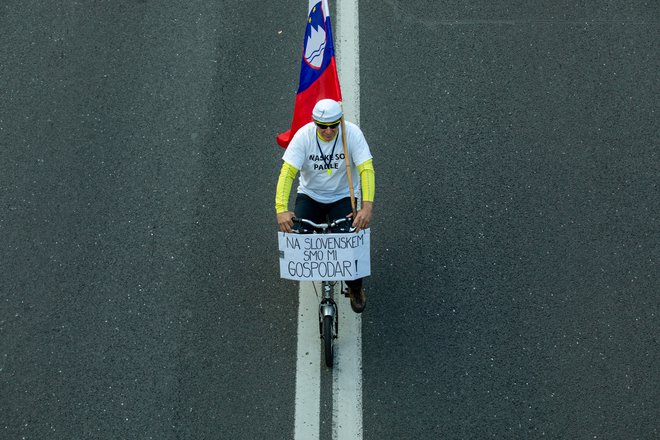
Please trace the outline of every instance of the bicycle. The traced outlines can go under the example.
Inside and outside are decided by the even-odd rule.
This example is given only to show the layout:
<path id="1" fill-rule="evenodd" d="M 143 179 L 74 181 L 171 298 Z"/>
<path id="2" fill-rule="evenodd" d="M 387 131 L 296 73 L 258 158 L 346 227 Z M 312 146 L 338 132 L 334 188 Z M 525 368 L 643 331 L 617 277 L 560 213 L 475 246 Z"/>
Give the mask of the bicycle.
<path id="1" fill-rule="evenodd" d="M 319 329 L 320 337 L 323 343 L 323 347 L 325 362 L 327 367 L 332 368 L 334 357 L 334 340 L 338 338 L 338 309 L 337 304 L 334 300 L 334 291 L 337 281 L 324 281 L 321 281 L 322 296 L 319 306 Z M 354 232 L 354 228 L 351 225 L 352 219 L 346 217 L 335 220 L 330 223 L 322 223 L 318 224 L 307 219 L 299 218 L 293 218 L 294 223 L 293 232 L 299 234 L 309 234 L 320 233 L 325 234 L 334 232 L 337 233 Z M 342 286 L 340 290 L 346 294 Z M 312 227 L 308 230 L 306 226 Z M 316 284 L 314 288 L 316 292 Z"/>

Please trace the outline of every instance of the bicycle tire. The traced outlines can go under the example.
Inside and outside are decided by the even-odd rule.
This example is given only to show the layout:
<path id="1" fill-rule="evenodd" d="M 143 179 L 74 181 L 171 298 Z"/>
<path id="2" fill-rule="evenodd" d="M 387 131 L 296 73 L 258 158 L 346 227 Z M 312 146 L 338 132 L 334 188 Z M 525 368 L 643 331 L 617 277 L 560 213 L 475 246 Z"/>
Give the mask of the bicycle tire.
<path id="1" fill-rule="evenodd" d="M 323 317 L 322 328 L 323 326 L 323 342 L 324 346 L 325 362 L 327 367 L 332 368 L 333 364 L 334 348 L 333 329 L 334 325 L 332 316 L 327 315 Z"/>

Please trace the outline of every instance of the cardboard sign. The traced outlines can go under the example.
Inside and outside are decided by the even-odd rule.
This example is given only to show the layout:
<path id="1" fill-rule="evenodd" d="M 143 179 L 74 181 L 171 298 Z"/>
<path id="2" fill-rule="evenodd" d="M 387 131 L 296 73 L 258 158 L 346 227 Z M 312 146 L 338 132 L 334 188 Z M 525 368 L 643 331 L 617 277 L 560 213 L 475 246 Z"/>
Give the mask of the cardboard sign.
<path id="1" fill-rule="evenodd" d="M 365 277 L 370 275 L 370 229 L 366 229 L 356 233 L 304 234 L 278 232 L 280 263 L 280 277 L 286 279 L 306 281 L 318 281 L 325 280 L 329 281 L 352 280 Z"/>

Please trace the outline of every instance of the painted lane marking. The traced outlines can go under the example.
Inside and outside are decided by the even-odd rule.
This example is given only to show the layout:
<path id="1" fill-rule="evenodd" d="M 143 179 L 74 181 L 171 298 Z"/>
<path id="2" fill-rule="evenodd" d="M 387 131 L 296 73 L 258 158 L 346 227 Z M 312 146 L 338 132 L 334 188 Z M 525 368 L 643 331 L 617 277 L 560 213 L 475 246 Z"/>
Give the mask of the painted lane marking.
<path id="1" fill-rule="evenodd" d="M 357 0 L 337 0 L 337 7 L 336 44 L 335 44 L 338 75 L 341 87 L 343 100 L 342 105 L 346 118 L 360 125 L 360 86 L 359 47 L 359 10 Z"/>
<path id="2" fill-rule="evenodd" d="M 336 291 L 335 296 L 339 309 L 339 336 L 335 343 L 335 355 L 333 373 L 332 397 L 333 407 L 332 434 L 333 440 L 361 440 L 363 436 L 361 315 L 355 313 L 351 310 L 349 301 Z M 296 382 L 295 421 L 294 439 L 299 440 L 318 440 L 320 436 L 321 366 L 321 345 L 318 326 L 318 298 L 311 282 L 300 282 L 299 299 Z M 357 0 L 337 0 L 337 11 L 335 48 L 337 56 L 337 67 L 344 100 L 342 104 L 346 118 L 360 125 L 359 50 L 359 25 Z"/>
<path id="3" fill-rule="evenodd" d="M 299 303 L 297 341 L 297 351 L 294 438 L 298 440 L 318 440 L 320 435 L 320 397 L 321 391 L 320 364 L 320 343 L 318 323 L 318 299 L 311 282 L 301 282 L 299 292 Z"/>
<path id="4" fill-rule="evenodd" d="M 350 306 L 350 300 L 343 299 L 339 302 L 339 311 L 340 333 L 335 345 L 335 358 L 333 370 L 333 440 L 359 440 L 363 439 L 362 418 L 362 356 L 361 333 L 361 315 L 353 312 Z"/>
<path id="5" fill-rule="evenodd" d="M 340 329 L 333 372 L 333 440 L 361 440 L 363 436 L 362 378 L 362 323 L 360 314 L 355 314 L 350 307 L 350 302 L 344 299 L 340 304 Z M 359 9 L 357 0 L 337 0 L 336 58 L 339 80 L 342 88 L 343 108 L 346 119 L 360 124 L 360 105 L 359 30 Z"/>

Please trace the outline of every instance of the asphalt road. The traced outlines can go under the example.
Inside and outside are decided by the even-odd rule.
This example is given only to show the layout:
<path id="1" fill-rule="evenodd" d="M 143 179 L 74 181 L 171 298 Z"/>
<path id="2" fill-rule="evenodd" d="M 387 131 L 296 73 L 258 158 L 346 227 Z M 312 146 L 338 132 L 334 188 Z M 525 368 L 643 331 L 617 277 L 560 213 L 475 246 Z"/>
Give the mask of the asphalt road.
<path id="1" fill-rule="evenodd" d="M 571 2 L 497 2 L 361 1 L 360 6 L 361 124 L 375 157 L 377 214 L 372 229 L 372 277 L 367 282 L 369 302 L 363 318 L 364 439 L 481 439 L 485 438 L 650 439 L 658 437 L 658 259 L 660 255 L 658 125 L 660 8 L 653 2 L 611 2 L 603 7 Z M 2 439 L 287 439 L 293 434 L 297 294 L 295 283 L 278 279 L 273 194 L 282 152 L 274 137 L 289 124 L 299 65 L 303 2 L 116 1 L 95 2 L 7 0 L 0 7 L 0 433 Z"/>
<path id="2" fill-rule="evenodd" d="M 657 113 L 659 16 L 658 4 L 621 2 L 599 9 L 578 6 L 571 2 L 545 2 L 533 5 L 520 2 L 388 2 L 362 2 L 362 125 L 377 155 L 379 213 L 386 211 L 374 226 L 375 268 L 371 286 L 374 291 L 364 327 L 365 438 L 564 438 L 651 439 L 658 435 L 658 259 L 660 255 L 659 128 Z"/>

